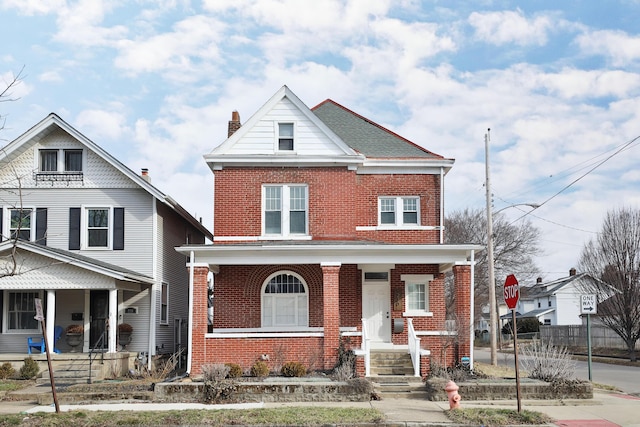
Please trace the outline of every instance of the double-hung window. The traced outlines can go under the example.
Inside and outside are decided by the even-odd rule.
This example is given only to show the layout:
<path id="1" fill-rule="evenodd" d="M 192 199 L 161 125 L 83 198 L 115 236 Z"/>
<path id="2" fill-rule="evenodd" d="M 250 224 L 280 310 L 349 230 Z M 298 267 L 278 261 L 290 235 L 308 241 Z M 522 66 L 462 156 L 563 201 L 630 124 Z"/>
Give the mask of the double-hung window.
<path id="1" fill-rule="evenodd" d="M 401 279 L 405 284 L 405 315 L 419 316 L 420 315 L 429 315 L 430 311 L 429 306 L 429 284 L 432 279 L 433 281 L 433 275 L 415 275 L 409 274 L 407 275 L 401 275 Z"/>
<path id="2" fill-rule="evenodd" d="M 293 184 L 286 185 L 263 185 L 263 235 L 289 236 L 294 235 L 306 235 L 308 232 L 308 189 L 307 185 Z"/>
<path id="3" fill-rule="evenodd" d="M 39 322 L 34 319 L 36 310 L 35 305 L 35 298 L 41 298 L 40 292 L 36 291 L 5 291 L 4 298 L 5 303 L 4 312 L 6 313 L 5 322 L 7 332 L 35 333 L 39 331 Z"/>
<path id="4" fill-rule="evenodd" d="M 262 294 L 262 327 L 308 327 L 308 293 L 305 284 L 300 277 L 290 272 L 277 273 L 267 280 L 263 287 Z"/>
<path id="5" fill-rule="evenodd" d="M 21 207 L 22 208 L 9 207 L 0 208 L 0 232 L 2 238 L 17 239 L 28 241 L 33 241 L 45 245 L 47 244 L 46 234 L 47 230 L 47 208 Z"/>
<path id="6" fill-rule="evenodd" d="M 415 226 L 419 225 L 419 197 L 415 196 L 404 196 L 400 197 L 379 197 L 379 224 L 382 226 L 387 226 L 391 227 L 396 226 L 400 227 L 405 226 Z"/>
<path id="7" fill-rule="evenodd" d="M 108 248 L 110 245 L 109 232 L 111 223 L 110 220 L 110 208 L 101 208 L 88 208 L 85 210 L 86 220 L 86 244 L 87 248 Z"/>
<path id="8" fill-rule="evenodd" d="M 25 208 L 21 209 L 10 209 L 10 222 L 9 224 L 10 238 L 15 239 L 17 238 L 23 240 L 30 241 L 34 240 L 35 228 L 31 224 L 35 225 L 33 219 L 33 210 L 29 208 Z"/>
<path id="9" fill-rule="evenodd" d="M 294 151 L 294 123 L 278 123 L 278 151 Z"/>

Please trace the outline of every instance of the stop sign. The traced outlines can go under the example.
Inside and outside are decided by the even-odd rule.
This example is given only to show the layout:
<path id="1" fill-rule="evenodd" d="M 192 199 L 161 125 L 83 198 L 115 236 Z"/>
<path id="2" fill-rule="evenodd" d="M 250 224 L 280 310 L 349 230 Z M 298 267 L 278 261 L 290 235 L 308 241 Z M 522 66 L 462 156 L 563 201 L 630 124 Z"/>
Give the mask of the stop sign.
<path id="1" fill-rule="evenodd" d="M 519 284 L 514 274 L 507 276 L 504 286 L 504 299 L 509 309 L 514 310 L 518 302 L 519 298 Z"/>

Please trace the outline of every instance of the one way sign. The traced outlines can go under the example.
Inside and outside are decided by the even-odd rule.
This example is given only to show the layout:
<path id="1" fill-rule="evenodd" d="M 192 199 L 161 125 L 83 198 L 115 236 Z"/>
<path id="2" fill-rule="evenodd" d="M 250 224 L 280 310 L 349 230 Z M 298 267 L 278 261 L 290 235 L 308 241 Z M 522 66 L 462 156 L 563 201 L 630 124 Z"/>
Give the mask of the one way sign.
<path id="1" fill-rule="evenodd" d="M 581 314 L 597 314 L 597 302 L 596 295 L 589 294 L 587 295 L 581 295 Z"/>

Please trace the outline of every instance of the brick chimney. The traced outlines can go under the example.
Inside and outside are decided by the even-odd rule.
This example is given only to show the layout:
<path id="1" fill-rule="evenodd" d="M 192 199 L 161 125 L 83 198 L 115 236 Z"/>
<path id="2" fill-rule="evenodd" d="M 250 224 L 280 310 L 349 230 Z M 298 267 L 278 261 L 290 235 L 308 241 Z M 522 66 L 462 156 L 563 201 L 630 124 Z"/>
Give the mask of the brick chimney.
<path id="1" fill-rule="evenodd" d="M 141 177 L 146 181 L 150 183 L 151 181 L 151 179 L 148 173 L 148 168 L 142 168 L 141 171 Z"/>
<path id="2" fill-rule="evenodd" d="M 576 274 L 576 270 L 575 268 L 571 268 L 569 272 L 570 277 L 571 276 L 575 276 Z"/>
<path id="3" fill-rule="evenodd" d="M 233 111 L 231 120 L 228 123 L 228 137 L 232 136 L 241 126 L 240 117 L 238 111 Z"/>

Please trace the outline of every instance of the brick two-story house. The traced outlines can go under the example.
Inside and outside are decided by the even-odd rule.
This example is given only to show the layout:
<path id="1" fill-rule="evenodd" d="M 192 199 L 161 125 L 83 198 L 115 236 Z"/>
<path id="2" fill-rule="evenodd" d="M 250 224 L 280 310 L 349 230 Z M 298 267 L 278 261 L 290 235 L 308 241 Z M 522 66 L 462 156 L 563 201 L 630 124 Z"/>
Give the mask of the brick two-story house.
<path id="1" fill-rule="evenodd" d="M 426 375 L 432 362 L 450 365 L 472 352 L 471 309 L 474 252 L 478 245 L 443 245 L 444 178 L 454 161 L 431 152 L 328 99 L 311 110 L 285 85 L 243 125 L 234 111 L 227 139 L 204 158 L 214 174 L 214 242 L 209 245 L 187 245 L 177 249 L 188 256 L 193 292 L 192 329 L 188 365 L 190 375 L 199 376 L 203 364 L 237 362 L 246 370 L 259 359 L 267 360 L 272 369 L 287 361 L 300 361 L 312 370 L 330 370 L 335 366 L 341 342 L 356 351 L 358 375 L 370 375 L 370 352 L 379 349 L 412 353 L 415 375 Z M 446 321 L 444 272 L 454 269 L 457 327 Z M 213 291 L 213 317 L 210 325 L 207 316 L 207 293 Z"/>

